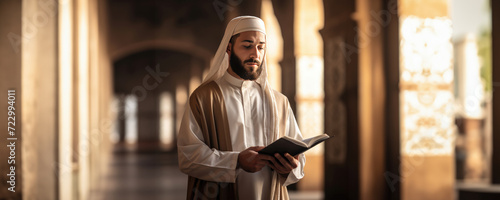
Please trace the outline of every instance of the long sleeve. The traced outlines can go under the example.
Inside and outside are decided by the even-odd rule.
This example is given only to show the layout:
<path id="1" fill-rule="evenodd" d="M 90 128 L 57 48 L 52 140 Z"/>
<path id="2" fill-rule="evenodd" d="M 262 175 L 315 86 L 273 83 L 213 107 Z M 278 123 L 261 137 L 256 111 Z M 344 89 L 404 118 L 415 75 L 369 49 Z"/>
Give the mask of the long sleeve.
<path id="1" fill-rule="evenodd" d="M 182 120 L 177 140 L 179 164 L 179 167 L 182 172 L 194 177 L 207 181 L 222 182 L 229 182 L 233 183 L 236 181 L 237 171 L 236 169 L 239 152 L 231 151 L 221 151 L 214 149 L 210 149 L 205 143 L 200 129 L 192 113 L 190 106 L 187 106 Z"/>
<path id="2" fill-rule="evenodd" d="M 305 156 L 303 153 L 299 155 L 299 165 L 294 169 L 289 174 L 284 183 L 284 187 L 289 185 L 297 182 L 304 177 L 304 168 L 306 160 Z M 298 125 L 291 109 L 291 107 L 288 107 L 288 117 L 286 125 L 286 132 L 288 136 L 299 140 L 303 140 L 303 138 L 299 129 Z"/>

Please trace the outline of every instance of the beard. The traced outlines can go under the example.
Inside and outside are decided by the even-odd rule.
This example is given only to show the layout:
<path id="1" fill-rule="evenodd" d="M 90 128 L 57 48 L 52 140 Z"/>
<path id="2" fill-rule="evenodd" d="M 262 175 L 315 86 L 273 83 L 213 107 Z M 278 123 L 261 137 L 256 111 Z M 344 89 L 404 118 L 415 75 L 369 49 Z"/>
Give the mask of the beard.
<path id="1" fill-rule="evenodd" d="M 262 71 L 261 63 L 257 60 L 251 59 L 245 60 L 243 63 L 241 60 L 233 51 L 230 56 L 230 61 L 229 59 L 231 69 L 234 72 L 240 77 L 245 80 L 256 80 L 260 75 Z M 244 63 L 248 63 L 251 62 L 256 62 L 258 67 L 256 71 L 251 71 L 251 69 L 245 69 L 244 64 Z"/>

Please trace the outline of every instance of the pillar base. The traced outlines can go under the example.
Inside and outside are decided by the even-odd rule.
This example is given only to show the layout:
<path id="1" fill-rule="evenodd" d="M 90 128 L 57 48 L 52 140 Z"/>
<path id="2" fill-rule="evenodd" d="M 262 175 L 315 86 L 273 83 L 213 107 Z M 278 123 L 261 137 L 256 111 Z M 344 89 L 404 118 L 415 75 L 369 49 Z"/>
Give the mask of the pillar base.
<path id="1" fill-rule="evenodd" d="M 419 200 L 423 199 L 430 200 L 454 200 L 454 185 L 455 181 L 454 164 L 454 159 L 452 155 L 447 156 L 411 156 L 403 155 L 401 158 L 401 168 L 400 168 L 402 188 L 402 199 L 407 200 Z"/>
<path id="2" fill-rule="evenodd" d="M 472 184 L 465 183 L 461 184 L 457 184 L 458 195 L 458 199 L 461 200 L 466 200 L 470 199 L 479 200 L 500 199 L 500 184 L 492 184 L 494 185 L 486 184 Z"/>

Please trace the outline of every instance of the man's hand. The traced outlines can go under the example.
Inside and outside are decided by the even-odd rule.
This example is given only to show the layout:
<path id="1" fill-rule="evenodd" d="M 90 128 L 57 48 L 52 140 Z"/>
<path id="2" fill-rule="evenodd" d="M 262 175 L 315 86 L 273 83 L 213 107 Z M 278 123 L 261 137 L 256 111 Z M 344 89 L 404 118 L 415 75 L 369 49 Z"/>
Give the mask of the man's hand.
<path id="1" fill-rule="evenodd" d="M 287 175 L 289 173 L 298 166 L 299 163 L 298 158 L 299 154 L 294 157 L 287 153 L 284 155 L 285 157 L 284 159 L 280 154 L 276 153 L 275 156 L 276 159 L 269 160 L 272 161 L 268 163 L 269 166 L 280 174 L 285 175 Z"/>
<path id="2" fill-rule="evenodd" d="M 267 163 L 267 161 L 274 161 L 273 157 L 268 155 L 260 154 L 257 152 L 264 148 L 263 146 L 253 146 L 255 147 L 250 147 L 247 149 L 239 153 L 238 158 L 238 166 L 242 168 L 244 170 L 252 173 L 260 171 Z"/>

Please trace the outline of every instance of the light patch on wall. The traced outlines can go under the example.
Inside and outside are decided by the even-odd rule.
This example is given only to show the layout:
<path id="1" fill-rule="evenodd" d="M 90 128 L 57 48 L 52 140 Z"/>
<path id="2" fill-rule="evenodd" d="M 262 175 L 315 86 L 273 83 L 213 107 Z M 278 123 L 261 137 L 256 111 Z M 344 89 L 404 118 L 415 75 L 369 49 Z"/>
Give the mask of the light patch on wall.
<path id="1" fill-rule="evenodd" d="M 171 93 L 167 92 L 162 92 L 159 98 L 160 98 L 160 140 L 163 145 L 168 149 L 172 149 L 175 145 L 174 144 L 174 126 L 174 110 L 173 105 L 174 107 L 173 97 Z"/>
<path id="2" fill-rule="evenodd" d="M 59 13 L 59 19 L 58 17 L 59 27 L 58 33 L 59 35 L 59 78 L 59 142 L 59 162 L 64 164 L 64 167 L 70 168 L 75 164 L 73 161 L 73 152 L 77 147 L 73 147 L 73 137 L 75 134 L 73 130 L 74 126 L 74 103 L 74 97 L 73 92 L 74 86 L 73 81 L 74 77 L 73 64 L 73 41 L 72 8 L 73 6 L 70 1 L 63 1 L 58 9 Z M 59 198 L 64 199 L 71 198 L 73 190 L 74 190 L 72 173 L 66 173 L 72 169 L 60 169 L 58 175 L 61 187 L 59 191 Z"/>
<path id="3" fill-rule="evenodd" d="M 324 97 L 323 83 L 323 61 L 321 56 L 299 56 L 297 62 L 297 90 L 298 114 L 297 119 L 303 135 L 306 138 L 323 134 L 324 120 L 323 113 L 324 109 L 324 105 L 323 101 Z M 307 153 L 321 155 L 324 148 L 323 143 L 308 151 Z"/>
<path id="4" fill-rule="evenodd" d="M 112 100 L 110 104 L 110 110 L 111 114 L 116 121 L 111 126 L 110 138 L 110 142 L 114 143 L 118 143 L 119 141 L 119 131 L 120 131 L 118 126 L 119 122 L 118 119 L 120 111 L 121 108 L 119 107 L 120 103 L 120 98 L 116 95 L 114 95 Z"/>
<path id="5" fill-rule="evenodd" d="M 277 91 L 281 91 L 281 67 L 279 63 L 283 58 L 283 42 L 282 35 L 280 27 L 273 10 L 272 2 L 269 0 L 263 0 L 262 3 L 262 19 L 265 23 L 266 29 L 266 55 L 268 78 L 271 86 Z"/>
<path id="6" fill-rule="evenodd" d="M 484 84 L 480 74 L 481 68 L 481 59 L 478 54 L 477 38 L 472 34 L 468 34 L 463 42 L 457 45 L 457 72 L 460 82 L 458 85 L 458 98 L 463 109 L 460 114 L 464 117 L 470 119 L 483 119 L 485 114 L 481 104 L 485 101 Z"/>
<path id="7" fill-rule="evenodd" d="M 138 121 L 137 117 L 138 113 L 138 100 L 136 96 L 132 95 L 127 95 L 125 98 L 125 129 L 125 141 L 130 144 L 133 144 L 137 142 L 138 136 Z"/>
<path id="8" fill-rule="evenodd" d="M 400 33 L 401 39 L 400 50 L 401 54 L 400 61 L 400 79 L 401 135 L 401 150 L 403 155 L 452 155 L 454 148 L 454 138 L 456 129 L 454 123 L 454 110 L 453 106 L 454 98 L 452 87 L 453 81 L 453 68 L 452 64 L 453 54 L 453 47 L 451 41 L 452 29 L 451 22 L 448 17 L 434 18 L 421 18 L 413 16 L 402 17 Z"/>
<path id="9" fill-rule="evenodd" d="M 188 98 L 188 89 L 183 85 L 179 85 L 176 87 L 175 94 L 176 118 L 176 125 L 175 130 L 179 130 L 182 119 L 184 112 L 186 103 L 189 103 L 187 102 Z"/>

